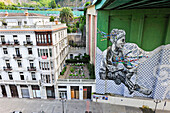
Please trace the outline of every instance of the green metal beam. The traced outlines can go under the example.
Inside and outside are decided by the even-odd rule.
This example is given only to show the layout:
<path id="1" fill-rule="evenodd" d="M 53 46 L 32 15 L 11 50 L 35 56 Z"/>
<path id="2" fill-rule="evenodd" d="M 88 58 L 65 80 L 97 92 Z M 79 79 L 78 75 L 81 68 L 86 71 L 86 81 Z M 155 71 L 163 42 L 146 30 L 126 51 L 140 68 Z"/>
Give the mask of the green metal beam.
<path id="1" fill-rule="evenodd" d="M 116 0 L 109 5 L 104 8 L 105 9 L 113 9 L 117 7 L 125 4 L 134 0 Z"/>

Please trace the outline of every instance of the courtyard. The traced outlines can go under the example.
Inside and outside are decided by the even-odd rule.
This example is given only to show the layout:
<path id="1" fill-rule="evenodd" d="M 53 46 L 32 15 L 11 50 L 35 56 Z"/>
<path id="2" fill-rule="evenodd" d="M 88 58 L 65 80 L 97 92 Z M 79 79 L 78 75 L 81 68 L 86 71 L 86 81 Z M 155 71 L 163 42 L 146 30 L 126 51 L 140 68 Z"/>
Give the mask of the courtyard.
<path id="1" fill-rule="evenodd" d="M 86 64 L 68 64 L 70 65 L 66 65 L 65 71 L 63 75 L 61 74 L 60 73 L 59 79 L 90 79 L 89 72 L 89 71 Z"/>

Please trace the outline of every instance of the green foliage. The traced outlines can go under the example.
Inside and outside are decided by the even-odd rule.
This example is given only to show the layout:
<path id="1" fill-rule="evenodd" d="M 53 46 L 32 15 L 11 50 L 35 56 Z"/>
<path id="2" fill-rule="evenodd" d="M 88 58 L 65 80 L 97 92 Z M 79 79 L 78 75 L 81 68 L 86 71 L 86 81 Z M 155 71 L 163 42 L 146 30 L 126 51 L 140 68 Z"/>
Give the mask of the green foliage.
<path id="1" fill-rule="evenodd" d="M 152 109 L 145 105 L 144 105 L 141 107 L 139 108 L 141 109 L 143 113 L 154 113 L 154 111 Z"/>
<path id="2" fill-rule="evenodd" d="M 74 68 L 72 67 L 70 67 L 70 71 L 73 72 L 74 72 Z"/>
<path id="3" fill-rule="evenodd" d="M 73 33 L 76 33 L 77 29 L 75 26 L 72 30 Z"/>
<path id="4" fill-rule="evenodd" d="M 60 13 L 61 22 L 66 22 L 67 26 L 69 22 L 73 20 L 73 14 L 71 8 L 67 7 L 64 7 Z"/>
<path id="5" fill-rule="evenodd" d="M 71 33 L 72 32 L 71 27 L 68 27 L 67 29 L 67 33 Z"/>
<path id="6" fill-rule="evenodd" d="M 54 22 L 54 19 L 57 17 L 51 16 L 50 16 L 50 22 Z"/>
<path id="7" fill-rule="evenodd" d="M 61 8 L 61 6 L 62 5 L 58 4 L 58 8 Z"/>
<path id="8" fill-rule="evenodd" d="M 67 67 L 64 67 L 64 68 L 60 74 L 60 75 L 64 75 L 65 71 L 66 71 Z"/>
<path id="9" fill-rule="evenodd" d="M 69 76 L 72 76 L 74 74 L 69 74 Z"/>
<path id="10" fill-rule="evenodd" d="M 76 22 L 76 27 L 79 28 L 79 21 Z"/>
<path id="11" fill-rule="evenodd" d="M 51 3 L 51 8 L 53 8 L 53 9 L 57 7 L 55 0 L 52 0 Z"/>
<path id="12" fill-rule="evenodd" d="M 89 71 L 90 79 L 95 79 L 95 72 L 94 65 L 92 64 L 87 64 L 87 67 Z"/>

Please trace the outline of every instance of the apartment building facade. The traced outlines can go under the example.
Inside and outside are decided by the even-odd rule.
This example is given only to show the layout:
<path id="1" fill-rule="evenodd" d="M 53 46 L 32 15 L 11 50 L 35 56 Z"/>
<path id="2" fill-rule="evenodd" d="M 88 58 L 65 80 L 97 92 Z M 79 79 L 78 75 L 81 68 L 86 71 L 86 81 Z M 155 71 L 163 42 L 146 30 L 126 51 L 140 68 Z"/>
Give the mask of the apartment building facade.
<path id="1" fill-rule="evenodd" d="M 49 17 L 43 15 L 25 12 L 26 13 L 10 13 L 6 12 L 5 14 L 0 14 L 1 19 L 0 24 L 1 28 L 0 29 L 0 84 L 0 97 L 4 97 L 35 98 L 40 98 L 44 99 L 49 98 L 58 98 L 58 87 L 56 81 L 61 71 L 64 67 L 66 56 L 67 58 L 68 51 L 67 28 L 66 24 L 57 24 L 53 22 L 49 22 Z"/>

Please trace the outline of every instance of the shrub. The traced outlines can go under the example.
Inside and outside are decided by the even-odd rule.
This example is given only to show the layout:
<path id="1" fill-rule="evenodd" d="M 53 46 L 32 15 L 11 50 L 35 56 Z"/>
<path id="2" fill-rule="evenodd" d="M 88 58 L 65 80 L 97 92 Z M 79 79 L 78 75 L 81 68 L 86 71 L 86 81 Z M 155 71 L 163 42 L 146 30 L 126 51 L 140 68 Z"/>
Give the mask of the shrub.
<path id="1" fill-rule="evenodd" d="M 78 76 L 78 74 L 75 75 Z"/>
<path id="2" fill-rule="evenodd" d="M 74 68 L 72 67 L 70 67 L 70 71 L 73 72 L 74 72 Z"/>
<path id="3" fill-rule="evenodd" d="M 72 74 L 69 74 L 69 76 L 72 76 Z"/>
<path id="4" fill-rule="evenodd" d="M 75 76 L 75 74 L 72 75 Z"/>
<path id="5" fill-rule="evenodd" d="M 71 27 L 68 27 L 67 30 L 68 33 L 71 33 L 72 32 Z"/>

